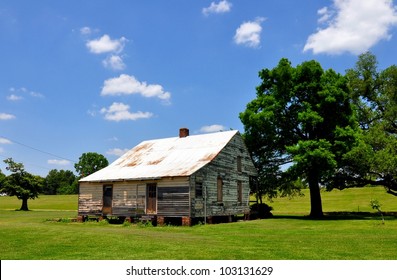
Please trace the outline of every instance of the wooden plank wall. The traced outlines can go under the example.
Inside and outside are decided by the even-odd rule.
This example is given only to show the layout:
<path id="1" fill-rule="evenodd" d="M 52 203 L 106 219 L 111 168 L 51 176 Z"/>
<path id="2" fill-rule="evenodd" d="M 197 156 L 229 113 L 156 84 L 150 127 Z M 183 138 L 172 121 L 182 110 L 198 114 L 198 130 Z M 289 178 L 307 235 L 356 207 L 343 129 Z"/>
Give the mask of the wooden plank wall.
<path id="1" fill-rule="evenodd" d="M 103 185 L 113 185 L 112 207 L 112 211 L 111 215 L 128 217 L 144 215 L 146 211 L 146 187 L 148 183 L 156 183 L 157 187 L 157 214 L 162 216 L 175 217 L 189 216 L 190 212 L 190 203 L 189 182 L 188 177 L 183 177 L 179 178 L 165 178 L 161 180 L 136 181 L 124 182 L 102 183 L 80 183 L 79 206 L 79 215 L 102 215 Z"/>
<path id="2" fill-rule="evenodd" d="M 101 214 L 102 210 L 103 196 L 103 185 L 99 183 L 81 183 L 79 188 L 78 211 L 78 215 L 97 215 Z"/>
<path id="3" fill-rule="evenodd" d="M 157 213 L 159 216 L 170 217 L 175 217 L 190 216 L 190 208 L 189 177 L 178 177 L 174 178 L 164 178 L 157 182 L 157 197 L 158 195 Z"/>
<path id="4" fill-rule="evenodd" d="M 206 208 L 206 216 L 223 216 L 245 214 L 249 212 L 250 176 L 256 176 L 257 173 L 246 147 L 241 136 L 237 134 L 232 139 L 213 161 L 197 172 L 191 177 L 191 185 L 194 186 L 196 182 L 202 182 L 203 186 L 203 197 L 195 197 L 194 187 L 191 191 L 192 203 L 192 217 L 204 217 L 204 208 Z M 223 201 L 218 202 L 217 183 L 218 176 L 222 178 L 223 184 Z M 242 187 L 242 194 L 241 192 L 242 201 L 238 202 L 238 186 L 240 183 Z M 241 171 L 238 171 L 238 158 L 241 158 Z M 206 191 L 206 206 L 204 198 L 205 193 Z"/>
<path id="5" fill-rule="evenodd" d="M 140 184 L 124 182 L 118 182 L 113 184 L 113 197 L 112 214 L 118 216 L 133 216 L 140 215 L 145 213 L 146 197 L 146 184 Z"/>
<path id="6" fill-rule="evenodd" d="M 190 216 L 189 190 L 189 186 L 184 186 L 180 187 L 158 187 L 158 195 L 157 214 L 161 216 L 173 217 L 177 217 Z"/>

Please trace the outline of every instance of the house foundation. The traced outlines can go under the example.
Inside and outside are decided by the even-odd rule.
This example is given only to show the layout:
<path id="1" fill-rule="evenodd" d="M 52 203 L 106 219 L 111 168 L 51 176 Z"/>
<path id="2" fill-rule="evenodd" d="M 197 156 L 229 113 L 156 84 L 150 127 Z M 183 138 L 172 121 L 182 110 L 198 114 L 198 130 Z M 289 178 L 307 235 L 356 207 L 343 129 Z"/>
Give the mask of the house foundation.
<path id="1" fill-rule="evenodd" d="M 163 216 L 157 216 L 157 225 L 162 226 L 165 224 L 165 217 Z"/>
<path id="2" fill-rule="evenodd" d="M 190 217 L 182 217 L 182 226 L 191 226 L 192 222 Z"/>

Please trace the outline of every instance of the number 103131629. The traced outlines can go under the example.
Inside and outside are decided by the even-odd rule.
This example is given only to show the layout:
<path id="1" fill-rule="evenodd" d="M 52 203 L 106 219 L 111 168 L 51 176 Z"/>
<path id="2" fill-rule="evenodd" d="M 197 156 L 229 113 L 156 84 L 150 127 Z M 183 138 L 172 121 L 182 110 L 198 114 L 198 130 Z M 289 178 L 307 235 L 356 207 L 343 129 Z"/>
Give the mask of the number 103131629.
<path id="1" fill-rule="evenodd" d="M 273 271 L 273 267 L 220 267 L 220 275 L 223 276 L 269 276 L 271 275 Z"/>

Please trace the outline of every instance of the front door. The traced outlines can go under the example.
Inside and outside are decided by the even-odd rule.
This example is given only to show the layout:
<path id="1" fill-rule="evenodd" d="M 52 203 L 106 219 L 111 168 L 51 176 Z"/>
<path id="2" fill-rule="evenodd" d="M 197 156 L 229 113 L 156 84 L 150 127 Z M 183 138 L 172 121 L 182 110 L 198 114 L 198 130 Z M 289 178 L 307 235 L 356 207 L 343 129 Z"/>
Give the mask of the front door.
<path id="1" fill-rule="evenodd" d="M 102 213 L 103 215 L 107 215 L 112 213 L 112 199 L 113 189 L 112 185 L 107 185 L 103 186 L 103 204 Z"/>
<path id="2" fill-rule="evenodd" d="M 147 199 L 146 210 L 146 214 L 156 214 L 157 210 L 157 187 L 156 183 L 150 183 L 148 184 L 147 185 Z"/>

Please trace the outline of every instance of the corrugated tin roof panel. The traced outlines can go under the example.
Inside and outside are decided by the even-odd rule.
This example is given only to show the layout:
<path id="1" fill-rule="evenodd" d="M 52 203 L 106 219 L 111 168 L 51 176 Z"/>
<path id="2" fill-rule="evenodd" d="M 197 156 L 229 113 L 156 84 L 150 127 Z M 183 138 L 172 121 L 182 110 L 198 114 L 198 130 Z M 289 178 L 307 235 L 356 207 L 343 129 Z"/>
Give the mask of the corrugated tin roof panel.
<path id="1" fill-rule="evenodd" d="M 230 131 L 199 135 L 194 135 L 181 138 L 177 137 L 145 141 L 136 146 L 107 167 L 86 177 L 81 179 L 80 182 L 95 181 L 142 180 L 140 179 L 184 176 L 189 176 L 202 167 L 214 159 L 238 131 L 234 130 Z"/>

